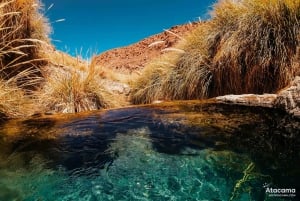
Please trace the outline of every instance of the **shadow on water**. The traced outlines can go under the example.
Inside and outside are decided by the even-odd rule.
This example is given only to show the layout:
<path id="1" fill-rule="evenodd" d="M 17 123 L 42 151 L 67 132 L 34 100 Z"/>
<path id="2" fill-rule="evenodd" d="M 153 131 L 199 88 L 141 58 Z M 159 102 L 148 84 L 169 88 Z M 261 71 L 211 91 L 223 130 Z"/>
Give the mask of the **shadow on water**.
<path id="1" fill-rule="evenodd" d="M 133 135 L 129 132 L 146 127 L 146 132 L 142 133 L 150 140 L 152 147 L 156 152 L 170 155 L 187 156 L 199 155 L 200 151 L 206 149 L 217 151 L 229 150 L 237 153 L 249 155 L 259 173 L 273 176 L 269 181 L 281 188 L 291 187 L 300 189 L 300 170 L 295 167 L 300 167 L 300 140 L 299 135 L 300 121 L 280 111 L 263 108 L 254 108 L 207 103 L 174 103 L 170 105 L 138 107 L 93 113 L 64 119 L 48 118 L 31 119 L 20 122 L 9 123 L 0 129 L 0 159 L 7 162 L 0 162 L 0 168 L 19 166 L 30 168 L 30 163 L 37 155 L 45 161 L 46 167 L 54 170 L 61 169 L 65 170 L 72 174 L 89 175 L 100 174 L 99 169 L 108 169 L 120 155 L 122 150 L 111 149 L 112 145 L 120 135 Z M 223 169 L 219 169 L 220 174 L 228 174 L 229 169 L 222 173 Z M 15 156 L 18 156 L 18 165 L 15 164 Z M 257 194 L 262 196 L 262 191 Z M 235 175 L 240 178 L 243 175 Z"/>

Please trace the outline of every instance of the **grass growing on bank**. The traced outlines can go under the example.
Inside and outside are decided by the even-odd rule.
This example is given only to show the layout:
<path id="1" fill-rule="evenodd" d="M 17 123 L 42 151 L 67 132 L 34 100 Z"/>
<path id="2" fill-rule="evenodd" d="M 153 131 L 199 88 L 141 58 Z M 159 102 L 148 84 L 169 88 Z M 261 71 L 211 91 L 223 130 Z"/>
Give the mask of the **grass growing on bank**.
<path id="1" fill-rule="evenodd" d="M 48 34 L 50 31 L 47 21 L 40 12 L 42 7 L 39 1 L 31 0 L 2 0 L 0 4 L 0 86 L 0 116 L 13 117 L 20 117 L 32 114 L 35 109 L 32 104 L 34 99 L 31 95 L 31 90 L 37 86 L 41 81 L 41 75 L 40 66 L 46 63 L 43 57 L 42 47 L 48 42 Z"/>
<path id="2" fill-rule="evenodd" d="M 42 50 L 45 44 L 49 42 L 48 36 L 50 29 L 46 20 L 41 13 L 42 6 L 38 0 L 2 0 L 0 4 L 0 72 L 1 70 L 0 77 L 3 79 L 9 79 L 14 76 L 25 70 L 36 68 L 31 72 L 34 72 L 32 76 L 40 76 L 39 69 L 40 66 L 45 63 Z M 22 80 L 17 81 L 22 83 Z"/>
<path id="3" fill-rule="evenodd" d="M 33 109 L 32 111 L 33 104 L 32 106 L 32 101 L 28 95 L 25 95 L 25 91 L 19 87 L 17 86 L 15 78 L 11 78 L 13 79 L 5 80 L 0 80 L 0 120 L 1 122 L 1 117 L 8 118 L 12 118 L 25 117 L 23 116 L 28 115 L 32 114 Z"/>
<path id="4" fill-rule="evenodd" d="M 45 77 L 45 83 L 42 89 L 37 92 L 37 96 L 41 105 L 44 107 L 44 111 L 52 111 L 66 113 L 73 113 L 85 111 L 95 110 L 103 108 L 113 107 L 117 105 L 112 94 L 107 91 L 103 86 L 102 82 L 99 76 L 98 68 L 92 63 L 83 70 L 83 66 L 67 66 L 63 67 L 53 66 L 50 68 L 48 70 Z"/>
<path id="5" fill-rule="evenodd" d="M 300 13 L 300 2 L 296 0 L 272 0 L 268 1 L 252 0 L 220 0 L 214 7 L 211 20 L 201 24 L 176 47 L 181 50 L 172 52 L 161 60 L 153 62 L 147 66 L 142 75 L 133 85 L 131 99 L 133 103 L 149 103 L 157 99 L 200 99 L 227 94 L 258 93 L 272 93 L 284 87 L 299 73 Z"/>
<path id="6" fill-rule="evenodd" d="M 168 53 L 170 54 L 165 54 L 149 63 L 142 73 L 142 77 L 138 77 L 138 79 L 134 80 L 131 84 L 132 89 L 131 90 L 131 102 L 134 104 L 144 104 L 152 102 L 153 100 L 157 100 L 161 98 L 161 91 L 163 79 L 167 76 L 169 67 L 173 65 L 172 63 L 175 63 L 175 61 L 171 61 L 171 57 L 172 58 L 176 59 L 172 53 Z"/>
<path id="7" fill-rule="evenodd" d="M 41 113 L 49 111 L 62 112 L 78 112 L 115 106 L 115 100 L 107 90 L 103 88 L 101 80 L 100 73 L 95 66 L 82 61 L 78 58 L 74 58 L 66 54 L 59 53 L 52 48 L 48 37 L 50 30 L 46 18 L 42 15 L 43 10 L 42 3 L 38 0 L 2 0 L 0 3 L 0 104 L 0 118 L 13 118 L 29 116 L 37 112 Z"/>

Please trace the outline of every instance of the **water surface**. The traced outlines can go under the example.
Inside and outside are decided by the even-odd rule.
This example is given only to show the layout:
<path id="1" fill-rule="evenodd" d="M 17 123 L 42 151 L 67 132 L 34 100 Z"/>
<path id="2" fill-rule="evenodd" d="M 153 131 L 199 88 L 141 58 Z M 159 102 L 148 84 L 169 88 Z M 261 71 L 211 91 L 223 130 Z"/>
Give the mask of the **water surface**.
<path id="1" fill-rule="evenodd" d="M 300 121 L 289 116 L 283 112 L 262 108 L 241 107 L 193 101 L 189 101 L 105 111 L 75 115 L 48 116 L 23 120 L 14 120 L 1 125 L 0 132 L 0 200 L 7 201 L 13 200 L 28 201 L 58 201 L 137 200 L 196 200 L 226 201 L 231 200 L 295 200 L 300 197 L 273 197 L 265 192 L 265 186 L 276 188 L 295 188 L 300 191 L 299 129 Z"/>

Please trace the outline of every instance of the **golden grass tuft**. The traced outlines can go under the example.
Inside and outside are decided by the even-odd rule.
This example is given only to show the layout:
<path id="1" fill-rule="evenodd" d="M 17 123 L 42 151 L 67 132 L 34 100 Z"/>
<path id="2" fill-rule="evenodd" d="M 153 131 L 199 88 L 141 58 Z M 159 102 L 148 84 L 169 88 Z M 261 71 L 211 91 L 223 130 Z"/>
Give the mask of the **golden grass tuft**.
<path id="1" fill-rule="evenodd" d="M 52 49 L 49 49 L 46 54 L 45 57 L 49 63 L 50 64 L 64 68 L 65 67 L 72 67 L 78 70 L 83 71 L 87 71 L 88 69 L 88 65 L 89 65 L 88 61 L 86 61 L 82 60 L 80 56 L 77 56 L 76 58 L 69 55 L 69 54 L 56 50 Z"/>
<path id="2" fill-rule="evenodd" d="M 114 98 L 111 93 L 110 93 L 102 87 L 102 83 L 100 78 L 98 75 L 97 69 L 94 65 L 90 65 L 87 71 L 79 70 L 71 66 L 62 68 L 63 67 L 51 67 L 45 77 L 45 84 L 42 89 L 38 92 L 37 96 L 39 99 L 40 104 L 44 107 L 43 110 L 46 111 L 52 111 L 66 113 L 74 113 L 94 110 L 111 107 L 115 106 L 115 102 Z"/>
<path id="3" fill-rule="evenodd" d="M 292 80 L 299 71 L 300 15 L 300 4 L 299 0 L 271 0 L 267 1 L 253 0 L 220 0 L 214 7 L 211 20 L 201 24 L 180 43 L 176 48 L 183 51 L 180 53 L 173 53 L 171 58 L 166 57 L 161 61 L 147 66 L 143 75 L 135 83 L 135 89 L 132 94 L 132 103 L 145 103 L 150 102 L 157 98 L 155 94 L 159 93 L 162 99 L 200 99 L 228 94 L 258 93 L 258 94 L 275 92 L 284 87 Z M 153 69 L 161 69 L 161 77 L 157 77 L 157 72 Z M 155 80 L 159 80 L 159 87 L 150 88 L 156 84 Z M 152 77 L 155 78 L 151 81 L 142 82 L 143 79 L 147 80 Z M 170 65 L 162 65 L 159 63 L 170 63 Z M 144 90 L 152 89 L 149 93 Z M 151 67 L 154 75 L 151 75 Z"/>
<path id="4" fill-rule="evenodd" d="M 40 69 L 41 65 L 46 63 L 43 57 L 42 49 L 49 43 L 48 36 L 50 29 L 46 20 L 41 13 L 42 6 L 38 0 L 2 0 L 0 3 L 0 82 L 0 114 L 9 118 L 22 117 L 30 115 L 35 112 L 34 101 L 35 99 L 32 95 L 32 90 L 42 82 L 41 73 Z"/>
<path id="5" fill-rule="evenodd" d="M 13 117 L 27 116 L 37 112 L 42 113 L 46 111 L 50 111 L 70 113 L 113 107 L 121 103 L 116 104 L 116 97 L 113 97 L 107 84 L 103 87 L 103 83 L 100 76 L 102 72 L 96 67 L 94 63 L 89 64 L 79 58 L 74 58 L 64 53 L 55 50 L 49 43 L 48 35 L 50 31 L 47 21 L 42 14 L 42 6 L 40 0 L 3 0 L 0 4 L 0 99 L 0 116 Z"/>
<path id="6" fill-rule="evenodd" d="M 29 68 L 34 68 L 39 69 L 39 66 L 45 62 L 42 56 L 41 48 L 49 42 L 48 35 L 50 31 L 47 21 L 41 14 L 42 4 L 37 0 L 3 0 L 0 4 L 0 36 L 1 34 L 0 43 L 0 67 L 1 73 L 0 75 L 2 79 L 8 79 Z M 34 77 L 39 74 L 35 71 Z"/>
<path id="7" fill-rule="evenodd" d="M 34 69 L 29 69 L 20 73 L 7 80 L 0 79 L 0 121 L 2 116 L 8 118 L 20 118 L 24 117 L 29 116 L 35 113 L 37 108 L 36 108 L 34 103 L 35 99 L 28 90 L 24 90 L 27 86 L 24 85 L 34 85 L 38 82 L 40 82 L 39 76 L 34 79 L 32 77 L 25 83 L 21 87 L 17 84 L 19 79 L 25 79 L 33 73 Z"/>
<path id="8" fill-rule="evenodd" d="M 274 92 L 286 86 L 294 77 L 297 70 L 293 64 L 293 58 L 299 46 L 300 22 L 300 2 L 297 0 L 272 0 L 268 1 L 248 0 L 238 1 L 238 2 L 226 0 L 218 3 L 215 7 L 214 19 L 211 22 L 211 31 L 213 33 L 213 43 L 217 50 L 216 54 L 213 55 L 212 65 L 213 81 L 210 96 L 214 96 L 232 93 L 238 94 L 243 93 L 259 93 Z M 218 18 L 225 12 L 231 15 L 229 18 L 236 19 L 234 24 L 227 32 L 223 32 L 227 27 L 227 22 L 222 18 Z M 235 13 L 229 7 L 235 7 Z"/>
<path id="9" fill-rule="evenodd" d="M 24 92 L 14 84 L 11 84 L 10 81 L 6 81 L 0 80 L 0 116 L 4 117 L 18 117 L 22 115 L 22 112 L 23 108 L 21 109 L 19 108 L 24 106 Z M 1 117 L 0 118 L 1 121 Z"/>
<path id="10" fill-rule="evenodd" d="M 143 70 L 141 74 L 143 76 L 138 76 L 135 78 L 131 84 L 131 91 L 130 98 L 132 103 L 135 104 L 144 104 L 153 102 L 154 100 L 158 100 L 163 98 L 162 92 L 161 90 L 163 82 L 163 81 L 167 75 L 167 71 L 169 67 L 173 65 L 172 63 L 176 63 L 175 61 L 171 61 L 171 58 L 177 59 L 175 52 L 170 52 L 172 53 L 165 54 L 149 63 Z"/>

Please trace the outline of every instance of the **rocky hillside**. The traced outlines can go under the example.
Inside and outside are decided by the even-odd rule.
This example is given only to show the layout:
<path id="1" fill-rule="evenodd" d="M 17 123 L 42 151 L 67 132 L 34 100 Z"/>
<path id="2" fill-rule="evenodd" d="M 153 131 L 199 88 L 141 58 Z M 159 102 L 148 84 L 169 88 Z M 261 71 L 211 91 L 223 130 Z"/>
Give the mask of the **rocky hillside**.
<path id="1" fill-rule="evenodd" d="M 154 58 L 165 52 L 171 47 L 179 41 L 181 37 L 185 35 L 189 31 L 196 27 L 198 23 L 189 23 L 191 24 L 180 25 L 174 26 L 167 30 L 161 33 L 152 36 L 142 40 L 132 45 L 124 47 L 113 49 L 105 52 L 94 58 L 94 62 L 98 65 L 100 65 L 107 69 L 114 70 L 121 72 L 126 72 L 130 73 L 134 71 L 142 69 L 146 64 Z"/>

